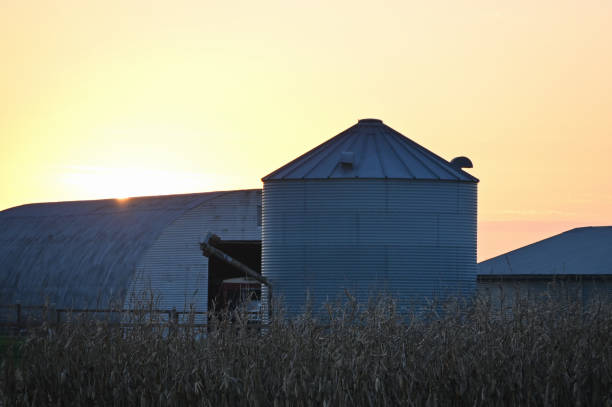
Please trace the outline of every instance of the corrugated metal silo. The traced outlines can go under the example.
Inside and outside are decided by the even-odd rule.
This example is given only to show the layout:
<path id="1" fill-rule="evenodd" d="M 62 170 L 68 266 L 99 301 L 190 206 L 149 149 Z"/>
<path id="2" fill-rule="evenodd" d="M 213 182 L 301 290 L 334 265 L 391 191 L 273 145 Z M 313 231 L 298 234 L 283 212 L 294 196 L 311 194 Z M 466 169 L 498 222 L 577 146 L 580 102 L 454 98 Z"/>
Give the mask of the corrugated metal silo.
<path id="1" fill-rule="evenodd" d="M 385 292 L 396 298 L 402 307 L 436 297 L 441 298 L 449 294 L 467 295 L 474 292 L 476 283 L 476 251 L 477 179 L 460 169 L 468 159 L 448 162 L 375 119 L 364 119 L 331 139 L 263 178 L 262 272 L 264 276 L 271 280 L 275 298 L 281 298 L 288 313 L 293 314 L 303 311 L 308 297 L 316 311 L 326 301 L 336 301 L 346 289 L 363 302 L 374 293 Z M 267 291 L 264 286 L 264 301 L 267 301 Z"/>

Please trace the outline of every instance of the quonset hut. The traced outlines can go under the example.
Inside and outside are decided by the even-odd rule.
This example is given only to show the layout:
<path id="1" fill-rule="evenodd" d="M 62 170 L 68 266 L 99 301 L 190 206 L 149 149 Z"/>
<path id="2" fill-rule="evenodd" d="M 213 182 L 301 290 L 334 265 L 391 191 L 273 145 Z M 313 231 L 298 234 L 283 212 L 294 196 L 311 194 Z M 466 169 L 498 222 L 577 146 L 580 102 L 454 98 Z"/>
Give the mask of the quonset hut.
<path id="1" fill-rule="evenodd" d="M 262 275 L 271 280 L 274 297 L 280 297 L 289 315 L 301 312 L 308 303 L 316 312 L 324 302 L 335 301 L 346 289 L 361 302 L 382 291 L 398 299 L 401 307 L 416 304 L 427 299 L 442 298 L 448 295 L 472 295 L 476 285 L 477 179 L 460 168 L 472 166 L 467 158 L 461 156 L 450 163 L 375 119 L 365 119 L 263 178 Z M 264 304 L 269 300 L 265 286 L 263 290 Z"/>
<path id="2" fill-rule="evenodd" d="M 261 189 L 192 194 L 84 201 L 30 204 L 13 208 L 0 212 L 0 306 L 19 303 L 24 306 L 37 306 L 48 302 L 58 308 L 105 309 L 111 306 L 130 308 L 130 301 L 150 293 L 156 298 L 158 309 L 168 309 L 205 311 L 223 279 L 242 276 L 239 272 L 220 262 L 202 256 L 198 241 L 203 234 L 212 231 L 224 239 L 223 250 L 260 271 Z"/>

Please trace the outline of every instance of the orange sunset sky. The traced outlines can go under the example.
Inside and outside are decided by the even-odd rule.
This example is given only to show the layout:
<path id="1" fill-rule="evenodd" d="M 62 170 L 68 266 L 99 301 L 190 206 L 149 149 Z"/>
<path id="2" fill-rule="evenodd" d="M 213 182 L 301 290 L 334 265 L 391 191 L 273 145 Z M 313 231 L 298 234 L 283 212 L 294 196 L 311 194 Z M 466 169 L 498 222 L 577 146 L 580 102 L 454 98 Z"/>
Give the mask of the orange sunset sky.
<path id="1" fill-rule="evenodd" d="M 464 154 L 475 162 L 471 173 L 479 178 L 479 261 L 576 226 L 612 225 L 612 0 L 415 1 L 158 1 L 126 0 L 86 1 L 2 0 L 0 6 L 0 210 L 30 202 L 90 199 L 261 187 L 261 177 L 366 117 L 375 117 L 448 160 Z"/>

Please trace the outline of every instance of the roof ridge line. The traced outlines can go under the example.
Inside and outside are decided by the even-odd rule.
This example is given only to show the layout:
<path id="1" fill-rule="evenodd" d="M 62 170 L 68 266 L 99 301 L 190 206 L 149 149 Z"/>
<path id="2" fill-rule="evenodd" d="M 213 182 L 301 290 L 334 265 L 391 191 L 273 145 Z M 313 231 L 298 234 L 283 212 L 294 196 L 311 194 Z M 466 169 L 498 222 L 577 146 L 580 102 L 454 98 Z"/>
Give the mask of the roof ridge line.
<path id="1" fill-rule="evenodd" d="M 444 170 L 451 175 L 456 177 L 458 179 L 462 178 L 456 174 L 465 174 L 472 178 L 476 178 L 470 174 L 462 170 L 456 169 L 450 165 L 450 162 L 423 146 L 417 143 L 411 139 L 405 136 L 393 129 L 389 127 L 393 132 L 404 138 L 410 142 L 414 146 L 418 149 L 425 153 L 425 156 L 432 161 L 437 162 L 432 160 L 431 160 L 430 156 L 433 156 L 437 161 L 441 161 L 443 165 L 438 164 Z M 454 171 L 456 173 L 452 173 L 450 170 Z"/>
<path id="2" fill-rule="evenodd" d="M 314 165 L 308 170 L 306 172 L 302 177 L 303 178 L 305 177 L 322 162 L 328 157 L 332 155 L 332 153 L 336 152 L 336 148 L 337 149 L 342 146 L 342 143 L 346 141 L 345 140 L 339 141 L 339 139 L 335 146 L 331 147 L 327 153 L 323 155 L 323 157 Z M 337 137 L 344 138 L 349 135 L 348 129 L 347 128 L 346 134 L 342 134 L 330 139 L 330 141 Z M 332 174 L 335 168 L 335 166 L 332 170 Z"/>
<path id="3" fill-rule="evenodd" d="M 441 179 L 430 166 L 427 164 L 413 152 L 404 144 L 398 143 L 407 153 L 420 163 L 436 178 L 439 180 Z M 391 136 L 395 139 L 400 138 L 400 136 L 402 140 L 407 140 L 415 144 L 412 140 L 391 129 L 392 131 Z"/>
<path id="4" fill-rule="evenodd" d="M 382 155 L 380 154 L 380 150 L 379 145 L 380 141 L 378 140 L 382 137 L 379 137 L 380 132 L 380 128 L 376 130 L 378 134 L 374 136 L 374 145 L 379 164 L 381 168 L 381 170 L 385 179 L 388 178 L 387 174 L 388 172 L 383 164 L 384 162 Z"/>

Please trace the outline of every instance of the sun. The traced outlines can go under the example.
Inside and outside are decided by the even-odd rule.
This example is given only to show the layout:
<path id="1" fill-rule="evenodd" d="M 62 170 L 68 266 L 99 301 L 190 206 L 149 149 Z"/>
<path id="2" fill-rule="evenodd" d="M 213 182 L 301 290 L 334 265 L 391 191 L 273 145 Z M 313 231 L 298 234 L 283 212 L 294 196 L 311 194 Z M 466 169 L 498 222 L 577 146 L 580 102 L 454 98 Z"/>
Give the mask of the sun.
<path id="1" fill-rule="evenodd" d="M 193 192 L 200 192 L 203 187 L 203 183 L 196 174 L 155 170 L 151 169 L 130 167 L 118 168 L 78 166 L 71 168 L 63 174 L 63 182 L 78 190 L 80 195 L 86 195 L 89 199 L 110 198 L 115 198 L 119 200 L 125 200 L 131 197 Z"/>

